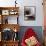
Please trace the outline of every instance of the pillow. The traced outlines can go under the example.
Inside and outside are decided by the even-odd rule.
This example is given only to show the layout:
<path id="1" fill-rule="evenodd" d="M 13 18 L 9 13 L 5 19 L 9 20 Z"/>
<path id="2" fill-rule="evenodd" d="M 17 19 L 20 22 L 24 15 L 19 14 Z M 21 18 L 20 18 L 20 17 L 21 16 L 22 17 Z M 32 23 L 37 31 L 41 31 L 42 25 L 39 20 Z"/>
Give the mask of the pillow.
<path id="1" fill-rule="evenodd" d="M 34 46 L 38 43 L 37 39 L 33 36 L 31 37 L 30 37 L 27 39 L 25 39 L 25 44 L 26 42 L 27 46 Z"/>

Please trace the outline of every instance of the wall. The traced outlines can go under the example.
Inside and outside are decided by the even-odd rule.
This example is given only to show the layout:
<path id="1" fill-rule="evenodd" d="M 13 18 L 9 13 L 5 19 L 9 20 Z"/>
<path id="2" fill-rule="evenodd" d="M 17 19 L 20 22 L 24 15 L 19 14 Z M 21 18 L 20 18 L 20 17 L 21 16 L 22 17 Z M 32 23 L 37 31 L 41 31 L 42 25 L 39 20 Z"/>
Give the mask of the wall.
<path id="1" fill-rule="evenodd" d="M 35 32 L 36 33 L 38 38 L 41 43 L 43 43 L 43 36 L 42 27 L 40 26 L 21 26 L 19 34 L 20 43 L 22 39 L 24 35 L 24 34 L 27 30 L 28 28 L 32 28 Z"/>
<path id="2" fill-rule="evenodd" d="M 18 0 L 17 0 L 18 4 L 19 5 L 16 5 L 20 7 L 19 12 L 19 16 L 20 14 L 19 19 L 19 24 L 22 26 L 43 26 L 43 11 L 42 0 L 31 0 L 33 1 L 27 0 L 20 0 L 22 1 Z M 36 6 L 36 20 L 34 21 L 25 21 L 24 18 L 24 6 Z M 10 1 L 6 0 L 0 0 L 0 6 L 4 7 L 5 5 L 5 7 L 14 6 L 15 5 L 14 1 L 16 0 L 8 0 Z"/>
<path id="3" fill-rule="evenodd" d="M 19 19 L 20 21 L 20 25 L 25 26 L 42 26 L 43 24 L 43 11 L 42 0 L 31 0 L 33 1 L 28 0 L 24 0 L 24 6 L 36 6 L 36 20 L 34 21 L 24 21 L 24 12 L 23 14 L 24 9 L 23 11 L 24 7 L 22 5 L 20 11 L 21 9 L 20 13 L 20 17 Z M 21 21 L 20 19 L 21 17 Z"/>

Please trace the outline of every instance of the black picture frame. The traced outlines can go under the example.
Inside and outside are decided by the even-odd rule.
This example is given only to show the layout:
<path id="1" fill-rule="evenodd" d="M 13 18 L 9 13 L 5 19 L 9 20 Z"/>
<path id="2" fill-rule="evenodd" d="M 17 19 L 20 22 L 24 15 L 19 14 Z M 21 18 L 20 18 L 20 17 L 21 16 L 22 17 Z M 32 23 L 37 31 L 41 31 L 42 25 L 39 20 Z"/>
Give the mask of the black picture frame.
<path id="1" fill-rule="evenodd" d="M 29 21 L 30 20 L 35 20 L 36 18 L 36 7 L 34 6 L 24 6 L 24 20 L 28 21 L 27 20 Z"/>

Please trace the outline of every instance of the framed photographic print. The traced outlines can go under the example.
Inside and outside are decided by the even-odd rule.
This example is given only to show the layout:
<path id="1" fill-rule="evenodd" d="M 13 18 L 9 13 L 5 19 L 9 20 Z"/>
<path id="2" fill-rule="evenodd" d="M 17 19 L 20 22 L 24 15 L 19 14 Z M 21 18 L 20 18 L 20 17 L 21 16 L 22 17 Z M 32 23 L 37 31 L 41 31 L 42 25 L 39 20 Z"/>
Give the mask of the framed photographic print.
<path id="1" fill-rule="evenodd" d="M 2 10 L 2 15 L 9 15 L 9 10 Z"/>
<path id="2" fill-rule="evenodd" d="M 35 20 L 36 16 L 36 7 L 34 6 L 24 6 L 24 20 Z"/>

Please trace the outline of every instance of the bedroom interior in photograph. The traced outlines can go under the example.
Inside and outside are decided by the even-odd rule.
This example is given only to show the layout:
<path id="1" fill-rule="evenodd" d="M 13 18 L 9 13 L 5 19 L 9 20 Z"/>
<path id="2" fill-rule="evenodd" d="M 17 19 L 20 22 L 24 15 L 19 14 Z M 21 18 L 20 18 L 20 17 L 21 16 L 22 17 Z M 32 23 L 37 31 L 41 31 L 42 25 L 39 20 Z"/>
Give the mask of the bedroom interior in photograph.
<path id="1" fill-rule="evenodd" d="M 34 6 L 24 6 L 24 20 L 35 20 L 36 18 L 36 7 Z"/>

